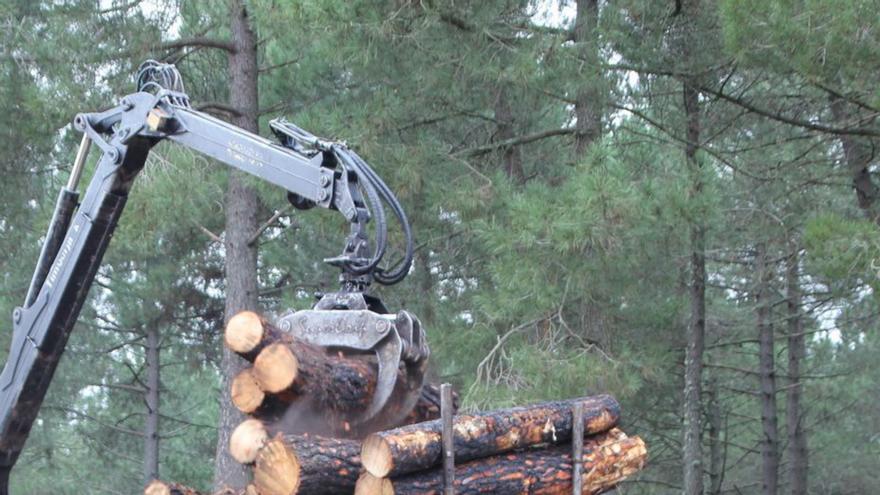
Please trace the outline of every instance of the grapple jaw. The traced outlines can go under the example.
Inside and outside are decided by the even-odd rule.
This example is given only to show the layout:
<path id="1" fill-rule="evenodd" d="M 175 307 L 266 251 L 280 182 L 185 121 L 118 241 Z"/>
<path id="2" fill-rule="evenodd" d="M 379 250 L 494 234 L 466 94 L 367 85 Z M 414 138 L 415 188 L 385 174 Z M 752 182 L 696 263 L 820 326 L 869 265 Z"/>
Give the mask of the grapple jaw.
<path id="1" fill-rule="evenodd" d="M 369 407 L 356 418 L 352 418 L 357 425 L 372 421 L 385 411 L 392 416 L 405 416 L 414 406 L 419 396 L 428 357 L 430 353 L 422 327 L 418 319 L 408 311 L 401 311 L 396 314 L 388 314 L 380 300 L 360 292 L 336 292 L 324 296 L 313 309 L 287 313 L 279 318 L 277 324 L 282 330 L 307 343 L 349 351 L 374 353 L 377 364 L 377 378 L 376 389 Z M 388 417 L 381 420 L 389 424 L 395 423 L 401 419 Z M 393 395 L 398 402 L 393 408 L 387 407 Z"/>

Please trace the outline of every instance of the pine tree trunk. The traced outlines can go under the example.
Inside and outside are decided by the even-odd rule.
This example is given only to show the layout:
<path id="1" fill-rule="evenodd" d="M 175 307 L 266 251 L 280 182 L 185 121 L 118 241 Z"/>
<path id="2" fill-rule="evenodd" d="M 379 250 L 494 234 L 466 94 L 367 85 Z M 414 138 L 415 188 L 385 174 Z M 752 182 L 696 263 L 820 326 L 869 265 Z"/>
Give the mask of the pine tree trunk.
<path id="1" fill-rule="evenodd" d="M 511 97 L 507 82 L 500 82 L 501 86 L 496 94 L 494 114 L 497 122 L 497 137 L 499 141 L 504 141 L 516 137 L 515 124 L 515 118 L 511 106 L 510 99 Z M 507 177 L 512 181 L 517 183 L 521 183 L 525 180 L 522 161 L 522 153 L 520 147 L 516 146 L 501 148 L 503 169 Z"/>
<path id="2" fill-rule="evenodd" d="M 685 495 L 703 495 L 702 422 L 702 383 L 706 309 L 705 297 L 706 277 L 705 246 L 705 227 L 701 218 L 697 217 L 692 222 L 690 236 L 691 252 L 690 256 L 691 278 L 689 290 L 690 306 L 690 320 L 687 324 L 684 386 L 683 427 L 684 440 L 683 445 L 684 491 Z M 685 148 L 686 164 L 692 176 L 691 199 L 698 199 L 703 193 L 702 171 L 696 156 L 700 138 L 700 120 L 699 95 L 696 84 L 686 77 L 683 86 L 683 96 L 686 121 L 686 141 Z"/>
<path id="3" fill-rule="evenodd" d="M 708 392 L 708 420 L 709 424 L 708 433 L 710 445 L 710 465 L 709 472 L 710 480 L 709 493 L 712 495 L 720 495 L 721 491 L 724 474 L 724 452 L 723 443 L 721 438 L 722 426 L 722 417 L 718 394 L 718 387 L 717 380 L 713 376 L 709 383 Z"/>
<path id="4" fill-rule="evenodd" d="M 158 324 L 153 322 L 147 324 L 146 335 L 146 382 L 147 388 L 144 395 L 146 410 L 144 433 L 144 483 L 146 484 L 159 477 L 159 438 L 160 376 L 160 338 Z"/>
<path id="5" fill-rule="evenodd" d="M 790 381 L 787 392 L 786 420 L 790 469 L 790 495 L 806 495 L 808 491 L 808 457 L 807 434 L 803 426 L 803 409 L 801 403 L 802 389 L 800 365 L 806 355 L 805 341 L 801 316 L 802 301 L 799 274 L 799 257 L 796 248 L 787 262 L 787 306 L 788 318 L 787 322 L 788 344 L 788 376 Z"/>
<path id="6" fill-rule="evenodd" d="M 257 248 L 247 243 L 258 227 L 258 199 L 255 191 L 245 184 L 243 173 L 230 170 L 226 200 L 225 258 L 226 262 L 226 304 L 225 313 L 227 321 L 242 310 L 256 310 L 258 303 Z M 233 120 L 234 125 L 253 132 L 258 132 L 257 59 L 256 36 L 250 25 L 247 10 L 242 0 L 230 0 L 230 31 L 235 50 L 227 56 L 230 83 L 229 102 L 239 113 Z M 227 447 L 232 430 L 243 419 L 243 415 L 232 404 L 229 393 L 229 381 L 243 369 L 243 361 L 231 351 L 224 347 L 221 364 L 222 383 L 217 446 L 215 461 L 214 492 L 222 488 L 243 489 L 247 482 L 248 476 L 245 468 L 229 455 Z"/>
<path id="7" fill-rule="evenodd" d="M 602 75 L 600 62 L 598 29 L 599 7 L 599 0 L 576 0 L 576 16 L 574 34 L 575 41 L 578 45 L 578 52 L 582 69 L 580 76 L 581 83 L 576 96 L 575 109 L 576 120 L 575 147 L 577 156 L 582 156 L 588 147 L 601 136 L 602 128 L 603 101 L 600 82 Z"/>
<path id="8" fill-rule="evenodd" d="M 843 151 L 843 158 L 846 166 L 849 171 L 853 187 L 856 193 L 858 206 L 869 220 L 880 224 L 880 190 L 874 180 L 874 175 L 870 167 L 875 162 L 877 145 L 872 138 L 842 134 L 839 137 Z M 861 116 L 857 110 L 851 109 L 843 99 L 833 98 L 831 104 L 831 110 L 835 120 L 843 127 L 851 125 L 854 119 Z"/>
<path id="9" fill-rule="evenodd" d="M 471 415 L 460 415 L 455 417 L 453 439 L 456 461 L 463 461 L 495 455 L 512 450 L 543 443 L 568 442 L 572 433 L 572 407 L 575 402 L 582 402 L 584 406 L 584 430 L 587 435 L 604 432 L 616 425 L 620 414 L 619 403 L 609 395 L 545 403 L 522 407 L 483 412 Z M 441 463 L 441 421 L 436 420 L 374 433 L 364 440 L 361 456 L 366 470 L 376 477 L 397 476 L 433 467 Z"/>
<path id="10" fill-rule="evenodd" d="M 756 312 L 756 323 L 758 331 L 759 349 L 759 365 L 762 436 L 761 444 L 762 460 L 762 492 L 766 495 L 776 495 L 778 484 L 778 423 L 776 397 L 774 333 L 770 318 L 770 290 L 769 285 L 771 273 L 766 260 L 766 246 L 760 242 L 756 248 L 755 270 L 758 277 L 755 296 Z"/>

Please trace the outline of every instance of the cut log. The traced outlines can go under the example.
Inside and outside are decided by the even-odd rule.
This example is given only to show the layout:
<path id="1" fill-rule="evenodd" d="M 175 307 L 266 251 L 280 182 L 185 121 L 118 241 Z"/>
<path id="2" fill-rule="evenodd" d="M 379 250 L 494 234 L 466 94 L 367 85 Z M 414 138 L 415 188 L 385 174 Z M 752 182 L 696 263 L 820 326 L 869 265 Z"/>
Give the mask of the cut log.
<path id="1" fill-rule="evenodd" d="M 387 478 L 379 478 L 374 476 L 367 472 L 363 472 L 358 479 L 355 489 L 354 495 L 393 495 L 394 492 L 391 480 Z"/>
<path id="2" fill-rule="evenodd" d="M 516 495 L 536 494 L 547 495 L 566 495 L 572 493 L 572 462 L 569 445 L 539 449 L 534 449 L 475 460 L 456 466 L 454 489 L 457 495 L 495 494 Z M 592 495 L 610 490 L 624 479 L 643 468 L 647 455 L 645 443 L 638 437 L 628 438 L 617 430 L 587 438 L 584 443 L 584 453 L 581 459 L 584 474 L 582 483 L 583 493 Z M 443 469 L 435 468 L 390 480 L 390 488 L 384 483 L 368 476 L 362 477 L 356 490 L 359 495 L 387 494 L 404 495 L 440 495 L 443 491 Z"/>
<path id="3" fill-rule="evenodd" d="M 454 447 L 457 462 L 486 457 L 516 449 L 543 443 L 561 443 L 571 439 L 572 429 L 572 406 L 576 400 L 582 402 L 584 409 L 584 434 L 589 435 L 604 432 L 615 426 L 619 420 L 620 410 L 618 402 L 609 395 L 553 402 L 480 413 L 473 415 L 459 415 L 454 418 Z M 364 468 L 375 477 L 393 477 L 426 469 L 441 464 L 441 420 L 434 420 L 371 434 L 365 439 L 362 449 Z"/>
<path id="4" fill-rule="evenodd" d="M 253 368 L 248 368 L 240 372 L 233 380 L 230 386 L 230 394 L 233 405 L 242 412 L 260 419 L 272 420 L 281 417 L 297 397 L 295 393 L 288 391 L 277 394 L 268 394 L 262 390 L 254 375 Z"/>
<path id="5" fill-rule="evenodd" d="M 287 334 L 269 323 L 259 315 L 251 311 L 243 311 L 232 317 L 227 324 L 224 333 L 224 340 L 227 347 L 252 363 L 261 350 L 270 344 L 287 339 Z"/>
<path id="6" fill-rule="evenodd" d="M 170 483 L 157 480 L 153 480 L 144 488 L 144 495 L 200 495 L 200 492 L 188 487 L 175 483 Z"/>
<path id="7" fill-rule="evenodd" d="M 361 470 L 359 452 L 360 443 L 353 440 L 333 439 L 308 435 L 297 436 L 279 434 L 267 442 L 257 456 L 253 483 L 261 495 L 328 494 L 352 494 Z"/>
<path id="8" fill-rule="evenodd" d="M 254 419 L 249 419 L 238 425 L 231 435 L 229 449 L 231 456 L 238 462 L 244 464 L 249 464 L 254 462 L 259 451 L 268 439 L 268 433 L 264 425 L 261 421 Z"/>
<path id="9" fill-rule="evenodd" d="M 287 343 L 276 342 L 264 348 L 254 361 L 253 375 L 260 388 L 265 392 L 273 394 L 290 393 L 296 395 L 306 395 L 314 400 L 318 404 L 335 411 L 349 411 L 365 409 L 371 401 L 376 385 L 376 375 L 375 364 L 371 363 L 368 356 L 356 356 L 348 357 L 338 353 L 329 354 L 322 348 L 299 341 Z"/>
<path id="10" fill-rule="evenodd" d="M 263 405 L 266 395 L 260 387 L 253 375 L 253 369 L 247 368 L 234 377 L 230 386 L 230 394 L 232 402 L 238 410 L 247 414 L 251 414 L 255 412 Z"/>
<path id="11" fill-rule="evenodd" d="M 163 482 L 159 480 L 154 480 L 145 487 L 144 495 L 201 495 L 204 493 L 176 483 Z M 256 489 L 253 485 L 248 485 L 244 491 L 235 490 L 228 488 L 223 488 L 212 495 L 259 495 Z"/>

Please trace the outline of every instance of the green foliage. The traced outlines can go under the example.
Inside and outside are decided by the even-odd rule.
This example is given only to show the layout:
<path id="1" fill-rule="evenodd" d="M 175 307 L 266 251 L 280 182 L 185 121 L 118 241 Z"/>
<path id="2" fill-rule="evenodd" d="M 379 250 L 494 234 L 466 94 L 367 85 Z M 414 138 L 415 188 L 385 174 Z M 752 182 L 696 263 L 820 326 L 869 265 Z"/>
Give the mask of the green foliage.
<path id="1" fill-rule="evenodd" d="M 835 215 L 827 214 L 813 219 L 807 223 L 804 236 L 805 246 L 808 250 L 811 272 L 819 276 L 821 281 L 837 292 L 850 290 L 862 286 L 869 286 L 875 295 L 880 285 L 878 258 L 880 254 L 880 235 L 875 224 L 865 220 L 843 218 Z"/>
<path id="2" fill-rule="evenodd" d="M 432 352 L 431 380 L 455 383 L 469 410 L 608 391 L 622 400 L 626 430 L 647 439 L 652 462 L 626 493 L 680 493 L 682 364 L 690 302 L 691 228 L 706 225 L 708 270 L 705 386 L 723 413 L 724 493 L 755 488 L 761 436 L 757 377 L 755 249 L 761 244 L 772 261 L 770 287 L 776 343 L 779 413 L 784 419 L 787 351 L 784 265 L 794 250 L 802 255 L 803 323 L 807 341 L 803 419 L 809 430 L 812 493 L 877 493 L 877 383 L 876 287 L 880 233 L 851 193 L 852 172 L 839 143 L 849 122 L 832 134 L 786 124 L 774 115 L 823 124 L 830 118 L 829 97 L 841 98 L 864 112 L 859 127 L 876 129 L 876 6 L 864 1 L 703 2 L 698 15 L 675 9 L 691 2 L 601 1 L 595 54 L 571 37 L 570 2 L 248 1 L 259 44 L 261 131 L 268 135 L 267 120 L 282 115 L 319 135 L 346 141 L 372 164 L 405 204 L 419 246 L 411 275 L 398 287 L 374 289 L 392 308 L 413 310 L 428 328 Z M 161 476 L 203 488 L 210 484 L 220 381 L 218 370 L 223 302 L 223 246 L 211 238 L 223 232 L 224 167 L 163 142 L 134 187 L 127 209 L 13 479 L 14 493 L 134 493 L 143 483 L 143 394 L 146 331 L 157 328 L 161 335 Z M 131 90 L 134 66 L 148 56 L 176 60 L 195 105 L 227 101 L 227 53 L 204 47 L 162 49 L 162 40 L 195 38 L 228 39 L 227 3 L 221 0 L 133 2 L 32 2 L 0 0 L 1 38 L 9 56 L 0 61 L 0 254 L 0 313 L 21 303 L 58 188 L 64 180 L 79 137 L 67 124 L 75 113 L 103 108 Z M 259 218 L 282 214 L 260 237 L 260 302 L 267 313 L 310 307 L 316 293 L 335 289 L 337 272 L 319 261 L 338 252 L 348 227 L 333 212 L 290 210 L 283 192 L 254 180 L 264 206 Z M 753 109 L 702 91 L 696 166 L 685 162 L 684 76 L 753 105 Z M 573 146 L 574 105 L 585 91 L 600 96 L 604 133 L 581 154 Z M 561 130 L 560 134 L 487 150 L 503 140 Z M 504 172 L 512 156 L 522 162 L 522 179 Z"/>

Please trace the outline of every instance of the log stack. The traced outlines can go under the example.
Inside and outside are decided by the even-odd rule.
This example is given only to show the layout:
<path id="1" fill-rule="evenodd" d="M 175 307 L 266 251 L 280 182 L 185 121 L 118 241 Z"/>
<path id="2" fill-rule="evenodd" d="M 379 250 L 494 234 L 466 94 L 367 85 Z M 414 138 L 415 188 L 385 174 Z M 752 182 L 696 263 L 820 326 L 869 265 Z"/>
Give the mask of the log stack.
<path id="1" fill-rule="evenodd" d="M 341 494 L 443 494 L 444 484 L 439 386 L 425 384 L 416 407 L 404 412 L 400 403 L 387 406 L 400 424 L 389 424 L 380 418 L 365 425 L 353 421 L 370 403 L 376 384 L 376 363 L 370 355 L 348 355 L 298 341 L 253 312 L 243 312 L 229 320 L 225 334 L 225 345 L 252 364 L 230 382 L 232 404 L 250 417 L 238 426 L 230 437 L 229 451 L 237 461 L 252 467 L 253 482 L 244 493 L 248 495 Z M 572 469 L 577 461 L 582 467 L 582 494 L 604 493 L 643 467 L 647 454 L 644 442 L 638 437 L 628 437 L 616 427 L 621 416 L 618 402 L 608 395 L 597 396 L 455 416 L 451 437 L 456 458 L 454 492 L 461 495 L 484 493 L 511 494 L 563 494 L 572 492 Z M 583 450 L 580 459 L 572 459 L 573 411 L 576 404 L 582 409 Z M 155 481 L 146 488 L 145 495 L 198 495 L 184 486 Z M 397 382 L 406 383 L 404 375 Z"/>

